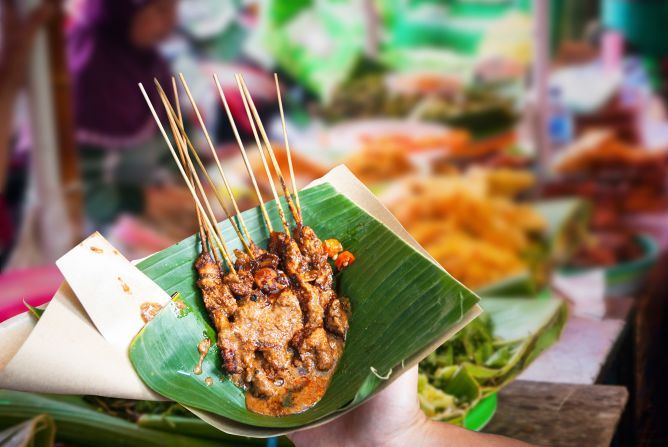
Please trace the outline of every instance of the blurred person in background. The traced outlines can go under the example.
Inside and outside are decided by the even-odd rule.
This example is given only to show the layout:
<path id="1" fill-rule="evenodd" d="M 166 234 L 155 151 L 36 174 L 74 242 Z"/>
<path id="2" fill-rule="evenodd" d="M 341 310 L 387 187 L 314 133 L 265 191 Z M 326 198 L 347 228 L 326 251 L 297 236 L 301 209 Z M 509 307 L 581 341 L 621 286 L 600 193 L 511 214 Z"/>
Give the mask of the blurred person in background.
<path id="1" fill-rule="evenodd" d="M 68 35 L 68 58 L 73 78 L 76 137 L 80 155 L 80 170 L 84 188 L 85 213 L 91 224 L 98 228 L 112 223 L 122 213 L 141 214 L 152 204 L 146 187 L 159 183 L 168 173 L 166 165 L 168 154 L 164 149 L 164 143 L 158 138 L 156 125 L 138 88 L 138 82 L 144 83 L 155 105 L 161 102 L 153 86 L 154 77 L 164 86 L 170 86 L 171 76 L 168 65 L 156 47 L 170 35 L 177 23 L 177 0 L 84 0 L 81 10 Z"/>
<path id="2" fill-rule="evenodd" d="M 57 1 L 46 1 L 25 17 L 21 17 L 12 0 L 2 0 L 0 4 L 1 8 L 0 37 L 0 266 L 8 253 L 13 241 L 17 220 L 13 214 L 10 203 L 14 197 L 8 197 L 7 190 L 11 159 L 13 133 L 14 111 L 18 96 L 25 83 L 30 52 L 37 32 L 52 16 L 58 3 Z"/>

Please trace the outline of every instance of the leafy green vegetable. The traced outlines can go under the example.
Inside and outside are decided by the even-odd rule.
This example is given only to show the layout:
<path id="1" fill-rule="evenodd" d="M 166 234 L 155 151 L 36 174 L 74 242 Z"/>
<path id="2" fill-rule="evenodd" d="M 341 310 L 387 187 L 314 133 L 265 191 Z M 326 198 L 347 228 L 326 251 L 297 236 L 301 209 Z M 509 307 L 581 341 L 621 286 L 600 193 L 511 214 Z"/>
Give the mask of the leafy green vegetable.
<path id="1" fill-rule="evenodd" d="M 53 447 L 55 440 L 55 426 L 53 418 L 45 414 L 41 414 L 15 426 L 10 427 L 0 432 L 0 445 L 4 446 L 25 447 Z"/>
<path id="2" fill-rule="evenodd" d="M 43 414 L 47 414 L 57 423 L 56 438 L 59 442 L 84 447 L 114 447 L 121 445 L 128 447 L 159 447 L 163 446 L 186 447 L 222 447 L 239 445 L 235 442 L 220 442 L 143 428 L 137 425 L 93 409 L 80 398 L 73 396 L 48 396 L 5 390 L 0 390 L 0 430 L 6 429 Z"/>
<path id="3" fill-rule="evenodd" d="M 565 304 L 559 300 L 552 299 L 502 298 L 483 298 L 481 303 L 486 312 L 420 363 L 419 395 L 421 406 L 427 415 L 435 419 L 462 424 L 467 412 L 481 400 L 507 384 L 529 365 L 538 355 L 558 339 L 565 323 L 567 315 Z"/>
<path id="4" fill-rule="evenodd" d="M 29 313 L 39 320 L 40 316 L 41 317 L 45 310 L 46 309 L 42 308 L 35 307 L 31 305 L 24 300 L 23 303 L 26 308 L 27 308 Z"/>

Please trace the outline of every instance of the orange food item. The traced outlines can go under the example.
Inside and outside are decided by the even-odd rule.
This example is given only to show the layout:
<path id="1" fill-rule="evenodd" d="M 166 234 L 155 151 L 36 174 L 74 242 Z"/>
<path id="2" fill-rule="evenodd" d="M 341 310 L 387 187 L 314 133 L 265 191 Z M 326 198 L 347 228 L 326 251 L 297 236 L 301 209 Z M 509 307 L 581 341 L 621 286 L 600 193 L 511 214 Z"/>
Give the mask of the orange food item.
<path id="1" fill-rule="evenodd" d="M 338 270 L 342 270 L 348 267 L 354 263 L 356 258 L 352 253 L 348 251 L 344 251 L 336 258 L 335 264 Z"/>
<path id="2" fill-rule="evenodd" d="M 335 258 L 343 249 L 342 244 L 338 240 L 334 239 L 328 239 L 323 242 L 323 247 L 328 257 Z"/>

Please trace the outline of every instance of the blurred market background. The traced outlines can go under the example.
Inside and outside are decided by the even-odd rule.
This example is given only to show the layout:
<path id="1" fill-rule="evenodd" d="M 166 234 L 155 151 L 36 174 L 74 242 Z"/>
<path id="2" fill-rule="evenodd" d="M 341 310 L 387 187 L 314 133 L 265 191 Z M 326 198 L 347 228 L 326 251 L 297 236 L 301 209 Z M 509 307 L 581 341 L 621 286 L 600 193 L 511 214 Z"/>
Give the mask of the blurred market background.
<path id="1" fill-rule="evenodd" d="M 218 74 L 257 171 L 262 167 L 233 75 L 243 73 L 283 164 L 287 164 L 273 75 L 279 73 L 296 178 L 301 187 L 343 163 L 376 194 L 423 247 L 456 278 L 482 295 L 486 314 L 421 364 L 420 399 L 428 416 L 479 430 L 494 416 L 488 428 L 503 433 L 504 404 L 502 388 L 526 381 L 584 386 L 617 385 L 626 389 L 610 426 L 586 425 L 614 398 L 590 407 L 579 430 L 605 432 L 602 444 L 627 445 L 667 445 L 668 386 L 665 382 L 668 310 L 664 294 L 668 288 L 668 198 L 665 179 L 668 156 L 668 42 L 663 32 L 668 20 L 668 2 L 657 0 L 298 0 L 65 0 L 31 16 L 40 0 L 2 1 L 0 100 L 0 322 L 48 301 L 63 280 L 53 262 L 92 231 L 99 231 L 130 259 L 139 259 L 173 244 L 196 231 L 191 202 L 136 86 L 155 77 L 171 87 L 171 75 L 185 74 L 243 210 L 257 205 L 211 75 Z M 266 442 L 229 438 L 205 425 L 177 405 L 122 401 L 91 396 L 66 398 L 0 391 L 0 430 L 20 425 L 26 436 L 53 431 L 64 445 L 118 445 L 118 436 L 126 436 L 125 445 L 240 445 Z M 187 101 L 182 101 L 186 122 L 197 147 L 207 144 Z M 259 175 L 260 188 L 269 193 L 268 179 Z"/>

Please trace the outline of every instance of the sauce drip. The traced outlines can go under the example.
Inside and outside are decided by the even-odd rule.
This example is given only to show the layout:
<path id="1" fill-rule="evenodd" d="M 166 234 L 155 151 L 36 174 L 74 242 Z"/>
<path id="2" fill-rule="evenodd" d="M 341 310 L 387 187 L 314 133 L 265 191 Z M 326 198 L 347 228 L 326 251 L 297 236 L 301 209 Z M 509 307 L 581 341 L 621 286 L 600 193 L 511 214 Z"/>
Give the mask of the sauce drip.
<path id="1" fill-rule="evenodd" d="M 94 252 L 99 254 L 103 253 L 103 250 L 100 248 L 93 246 L 89 248 L 91 249 L 90 250 Z"/>
<path id="2" fill-rule="evenodd" d="M 214 385 L 213 384 L 213 379 L 211 377 L 207 377 L 205 380 L 205 384 L 208 386 Z"/>
<path id="3" fill-rule="evenodd" d="M 162 308 L 158 303 L 150 302 L 146 302 L 141 304 L 140 308 L 140 312 L 142 320 L 147 323 L 153 319 Z"/>
<path id="4" fill-rule="evenodd" d="M 271 416 L 285 416 L 303 412 L 315 405 L 324 395 L 335 370 L 335 365 L 327 371 L 309 372 L 304 371 L 303 368 L 291 367 L 277 380 L 282 381 L 281 392 L 267 399 L 258 397 L 249 392 L 245 392 L 245 401 L 248 409 L 259 414 Z M 336 345 L 337 359 L 341 355 L 344 345 L 342 340 L 335 340 Z"/>
<path id="5" fill-rule="evenodd" d="M 116 279 L 120 282 L 123 292 L 124 292 L 128 294 L 131 294 L 131 290 L 127 283 L 125 283 L 123 279 L 120 276 Z"/>
<path id="6" fill-rule="evenodd" d="M 197 347 L 200 355 L 199 361 L 193 370 L 194 374 L 198 375 L 202 374 L 202 365 L 205 358 L 211 346 L 211 341 L 208 337 L 200 341 Z"/>

